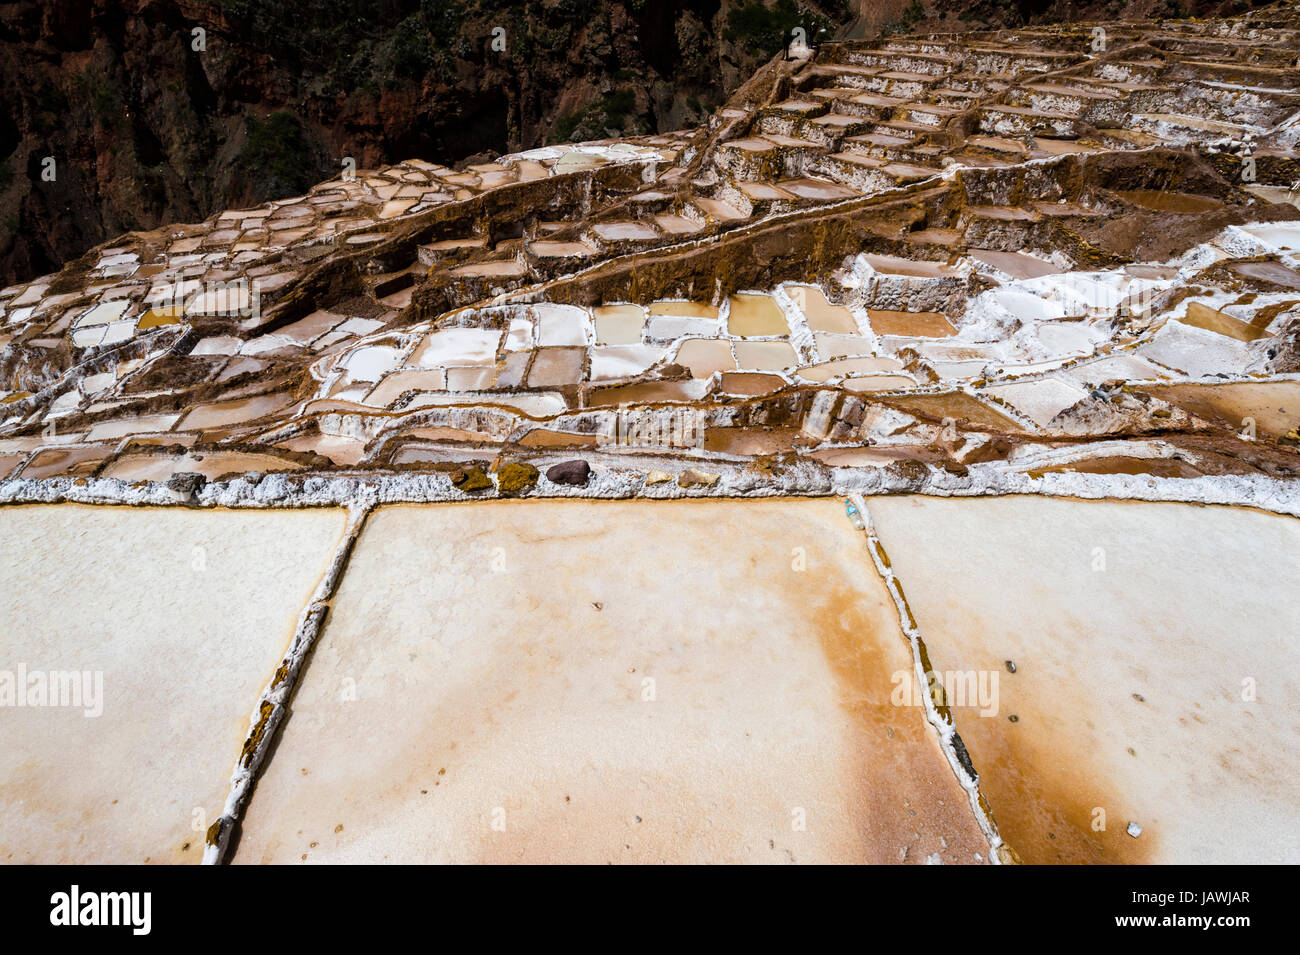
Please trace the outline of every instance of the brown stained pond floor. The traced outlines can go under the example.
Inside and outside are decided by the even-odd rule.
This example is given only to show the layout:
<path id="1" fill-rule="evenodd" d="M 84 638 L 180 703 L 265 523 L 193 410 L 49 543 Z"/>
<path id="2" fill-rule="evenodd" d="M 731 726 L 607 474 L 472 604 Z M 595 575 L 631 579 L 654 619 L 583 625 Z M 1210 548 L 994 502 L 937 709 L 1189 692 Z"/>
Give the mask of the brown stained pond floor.
<path id="1" fill-rule="evenodd" d="M 660 502 L 519 501 L 384 507 L 369 518 L 236 843 L 235 862 L 981 862 L 989 855 L 968 803 L 918 706 L 899 704 L 898 687 L 916 688 L 896 611 L 838 499 Z M 868 508 L 923 631 L 934 670 L 997 678 L 995 701 L 949 699 L 1002 835 L 1026 862 L 1300 862 L 1300 808 L 1292 791 L 1300 734 L 1288 705 L 1298 692 L 1291 582 L 1300 578 L 1300 522 L 1245 509 L 1018 497 L 970 500 L 870 498 Z M 0 708 L 0 861 L 198 861 L 205 824 L 218 813 L 254 704 L 341 535 L 341 512 L 147 510 L 69 506 L 0 507 L 6 625 L 0 668 L 102 670 L 105 711 Z M 1270 573 L 1242 577 L 1264 554 Z"/>
<path id="2" fill-rule="evenodd" d="M 772 297 L 767 295 L 737 294 L 730 298 L 730 313 L 728 319 L 728 331 L 733 335 L 745 337 L 768 336 L 781 336 L 789 334 L 789 327 L 783 312 Z"/>
<path id="3" fill-rule="evenodd" d="M 1295 641 L 1294 581 L 1300 578 L 1300 520 L 1246 509 L 1138 502 L 1093 502 L 1027 497 L 968 500 L 898 497 L 869 500 L 875 527 L 903 584 L 937 672 L 997 674 L 998 706 L 988 715 L 971 705 L 952 710 L 1003 836 L 1027 863 L 1295 863 L 1300 861 L 1300 806 L 1293 782 L 1300 769 L 1300 729 L 1293 713 L 1300 677 Z M 1143 827 L 1137 839 L 1125 833 L 1130 821 Z M 1241 573 L 1264 562 L 1268 573 Z"/>
<path id="4" fill-rule="evenodd" d="M 911 666 L 894 608 L 838 500 L 760 502 L 591 503 L 538 501 L 388 508 L 374 515 L 364 531 L 284 733 L 246 818 L 236 862 L 925 862 L 972 863 L 989 855 L 968 803 L 919 708 L 891 704 L 892 675 Z"/>

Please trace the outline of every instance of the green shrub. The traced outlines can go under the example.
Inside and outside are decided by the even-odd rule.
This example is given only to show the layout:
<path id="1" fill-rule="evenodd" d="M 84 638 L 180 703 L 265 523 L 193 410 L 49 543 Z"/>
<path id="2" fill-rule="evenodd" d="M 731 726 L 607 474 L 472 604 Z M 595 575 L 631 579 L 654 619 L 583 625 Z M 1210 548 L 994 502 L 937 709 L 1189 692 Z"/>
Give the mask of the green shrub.
<path id="1" fill-rule="evenodd" d="M 560 142 L 568 142 L 584 116 L 584 110 L 573 110 L 561 114 L 557 119 L 553 129 L 554 138 Z"/>
<path id="2" fill-rule="evenodd" d="M 820 30 L 829 28 L 829 22 L 819 15 L 802 10 L 793 0 L 778 0 L 769 7 L 757 0 L 742 3 L 729 13 L 722 37 L 728 41 L 741 45 L 752 54 L 762 58 L 770 57 L 783 48 L 790 33 L 796 27 L 803 27 L 809 39 L 815 38 Z"/>
<path id="3" fill-rule="evenodd" d="M 262 120 L 253 115 L 245 117 L 246 143 L 236 158 L 236 165 L 250 176 L 256 195 L 260 198 L 277 198 L 303 193 L 318 179 L 317 171 L 310 157 L 310 148 L 300 122 L 293 113 L 282 109 Z"/>
<path id="4" fill-rule="evenodd" d="M 557 120 L 553 128 L 553 140 L 560 142 L 579 142 L 605 138 L 607 129 L 638 133 L 642 130 L 635 111 L 636 99 L 634 91 L 627 89 L 618 89 L 607 94 L 585 107 L 562 114 Z"/>

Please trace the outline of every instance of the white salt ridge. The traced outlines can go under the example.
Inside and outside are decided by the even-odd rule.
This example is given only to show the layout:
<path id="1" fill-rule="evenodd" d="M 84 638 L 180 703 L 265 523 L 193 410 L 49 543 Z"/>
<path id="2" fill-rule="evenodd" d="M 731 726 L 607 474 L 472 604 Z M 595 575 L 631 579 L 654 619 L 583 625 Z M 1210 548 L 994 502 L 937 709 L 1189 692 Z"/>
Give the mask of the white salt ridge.
<path id="1" fill-rule="evenodd" d="M 815 355 L 815 340 L 806 315 L 788 292 L 788 288 L 796 287 L 795 283 L 784 283 L 773 291 L 772 296 L 783 313 L 789 328 L 789 342 L 796 351 L 800 364 L 812 363 Z"/>
<path id="2" fill-rule="evenodd" d="M 864 495 L 907 493 L 952 497 L 1024 494 L 1102 499 L 1162 501 L 1244 506 L 1300 518 L 1300 484 L 1259 474 L 1208 476 L 1179 479 L 1127 474 L 1047 473 L 1036 479 L 1012 469 L 1005 461 L 970 465 L 965 476 L 932 467 L 919 479 L 888 468 L 827 468 L 805 461 L 774 477 L 763 477 L 740 468 L 739 464 L 719 469 L 723 477 L 713 488 L 686 490 L 671 482 L 647 486 L 645 470 L 594 469 L 588 487 L 559 486 L 543 480 L 533 493 L 537 496 L 601 499 L 637 497 L 664 499 L 696 496 L 759 497 L 860 493 Z M 59 503 L 257 507 L 348 506 L 355 503 L 418 503 L 471 499 L 456 489 L 445 474 L 340 475 L 293 478 L 283 474 L 270 474 L 253 483 L 242 478 L 206 484 L 191 502 L 161 482 L 136 486 L 114 479 L 90 478 L 79 484 L 71 478 L 32 480 L 19 478 L 0 481 L 0 504 Z M 572 457 L 572 453 L 539 455 L 533 460 L 541 469 Z"/>
<path id="3" fill-rule="evenodd" d="M 1092 441 L 1085 445 L 1069 445 L 1061 447 L 1025 446 L 1016 449 L 1002 462 L 1000 470 L 1009 473 L 1023 473 L 1033 469 L 1040 469 L 1070 464 L 1100 457 L 1117 456 L 1144 459 L 1173 459 L 1181 456 L 1194 457 L 1185 451 L 1161 440 L 1117 440 Z"/>
<path id="4" fill-rule="evenodd" d="M 875 533 L 867 503 L 860 493 L 848 495 L 866 528 L 861 531 L 868 539 L 868 552 L 894 603 L 900 626 L 912 650 L 914 675 L 920 688 L 930 686 L 930 678 L 921 655 L 923 638 L 891 566 L 884 558 L 884 547 Z M 989 843 L 991 861 L 997 865 L 1001 861 L 998 850 L 1003 843 L 990 816 L 985 812 L 977 778 L 966 770 L 957 755 L 954 743 L 955 727 L 940 715 L 930 694 L 924 691 L 920 696 L 924 706 L 927 721 L 940 738 L 941 748 L 957 780 L 966 792 L 975 819 Z M 934 857 L 926 859 L 926 864 L 934 864 Z"/>

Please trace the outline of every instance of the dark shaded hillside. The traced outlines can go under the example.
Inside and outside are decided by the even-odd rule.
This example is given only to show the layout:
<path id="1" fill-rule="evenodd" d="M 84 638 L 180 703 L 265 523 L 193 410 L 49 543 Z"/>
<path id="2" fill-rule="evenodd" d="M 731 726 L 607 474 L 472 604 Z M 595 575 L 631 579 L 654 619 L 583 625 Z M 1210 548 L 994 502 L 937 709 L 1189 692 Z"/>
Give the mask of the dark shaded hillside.
<path id="1" fill-rule="evenodd" d="M 477 0 L 24 0 L 0 3 L 0 286 L 54 270 L 89 247 L 126 231 L 202 219 L 215 211 L 296 194 L 337 173 L 345 156 L 362 168 L 418 157 L 447 163 L 551 142 L 670 130 L 695 125 L 780 47 L 784 30 L 796 23 L 836 30 L 972 29 L 1038 18 L 1117 14 L 1118 3 L 1077 5 L 1031 0 L 907 0 Z M 1232 9 L 1235 4 L 1184 1 L 1185 7 Z M 1165 0 L 1139 0 L 1122 11 L 1158 6 Z M 53 159 L 54 181 L 42 179 Z"/>
<path id="2" fill-rule="evenodd" d="M 478 153 L 533 147 L 549 140 L 647 132 L 694 125 L 771 52 L 758 36 L 723 37 L 731 5 L 725 0 L 549 0 L 542 2 L 412 0 L 28 0 L 0 7 L 0 225 L 0 286 L 52 270 L 90 246 L 122 231 L 202 218 L 216 210 L 298 193 L 337 172 L 345 155 L 362 168 L 416 156 L 453 163 Z M 45 157 L 55 158 L 55 181 L 42 181 Z"/>

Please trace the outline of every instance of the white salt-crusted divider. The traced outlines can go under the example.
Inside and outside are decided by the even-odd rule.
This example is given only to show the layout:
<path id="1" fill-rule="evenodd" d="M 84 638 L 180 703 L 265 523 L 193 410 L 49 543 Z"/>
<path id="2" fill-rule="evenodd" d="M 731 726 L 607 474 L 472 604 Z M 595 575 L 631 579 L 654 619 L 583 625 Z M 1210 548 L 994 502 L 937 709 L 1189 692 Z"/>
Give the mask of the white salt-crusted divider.
<path id="1" fill-rule="evenodd" d="M 853 493 L 848 497 L 861 516 L 871 558 L 893 601 L 899 617 L 899 623 L 911 651 L 915 676 L 920 687 L 927 721 L 939 735 L 941 748 L 959 783 L 966 792 L 977 824 L 989 842 L 991 863 L 998 864 L 1019 862 L 1012 851 L 1003 842 L 986 801 L 979 790 L 979 776 L 950 718 L 939 712 L 931 693 L 923 637 L 908 604 L 901 585 L 891 568 L 886 552 L 876 533 L 864 499 L 861 494 Z"/>
<path id="2" fill-rule="evenodd" d="M 789 330 L 789 342 L 796 351 L 800 365 L 813 364 L 816 360 L 814 336 L 805 314 L 788 293 L 787 286 L 800 286 L 804 283 L 781 283 L 773 290 L 772 297 L 785 316 Z M 819 286 L 811 286 L 820 290 Z"/>
<path id="3" fill-rule="evenodd" d="M 682 467 L 700 467 L 721 472 L 721 479 L 713 487 L 682 488 L 673 482 L 646 485 L 646 470 L 609 467 L 597 461 L 587 487 L 557 485 L 543 478 L 524 497 L 594 499 L 758 498 L 800 496 L 916 494 L 940 497 L 974 497 L 1019 494 L 1099 500 L 1135 500 L 1249 507 L 1300 518 L 1300 482 L 1256 474 L 1171 478 L 1124 474 L 1048 473 L 1036 478 L 1009 469 L 1005 461 L 971 464 L 964 476 L 926 465 L 919 469 L 830 467 L 803 461 L 771 477 L 742 469 L 738 463 L 711 459 L 682 461 Z M 497 499 L 494 493 L 467 494 L 455 488 L 444 473 L 353 474 L 305 476 L 274 472 L 254 481 L 244 478 L 208 483 L 190 493 L 163 482 L 130 483 L 112 478 L 77 479 L 64 477 L 36 480 L 17 478 L 0 481 L 0 505 L 77 503 L 106 505 L 228 507 L 232 508 L 373 507 L 383 504 L 448 502 Z M 574 455 L 540 455 L 528 459 L 542 470 Z"/>
<path id="4" fill-rule="evenodd" d="M 323 627 L 350 556 L 370 511 L 368 506 L 357 504 L 349 509 L 348 523 L 329 567 L 300 616 L 291 642 L 274 676 L 262 693 L 250 717 L 250 729 L 231 776 L 230 790 L 221 815 L 207 830 L 202 865 L 216 865 L 225 862 L 231 836 L 241 817 L 266 756 L 288 711 L 288 706 L 304 663 Z"/>

